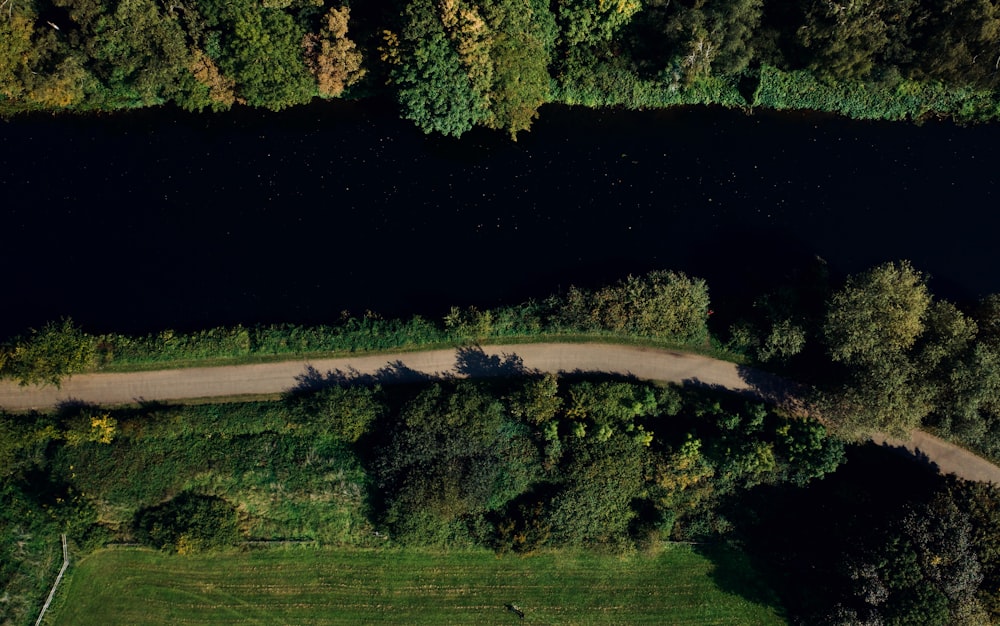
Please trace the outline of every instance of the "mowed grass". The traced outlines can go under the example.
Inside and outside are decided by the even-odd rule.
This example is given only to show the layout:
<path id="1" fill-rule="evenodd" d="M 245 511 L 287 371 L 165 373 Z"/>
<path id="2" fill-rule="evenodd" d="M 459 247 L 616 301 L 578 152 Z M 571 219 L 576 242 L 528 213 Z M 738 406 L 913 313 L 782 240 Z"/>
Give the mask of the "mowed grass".
<path id="1" fill-rule="evenodd" d="M 755 590 L 751 597 L 768 596 L 744 566 L 720 565 L 720 572 L 710 560 L 685 546 L 673 546 L 659 555 L 618 557 L 558 551 L 528 557 L 510 556 L 499 558 L 487 551 L 360 550 L 293 548 L 176 557 L 144 549 L 105 549 L 85 557 L 73 566 L 49 623 L 73 625 L 164 624 L 476 624 L 784 624 L 780 610 L 719 586 L 746 585 Z M 523 620 L 505 608 L 508 603 L 519 606 L 525 613 Z"/>

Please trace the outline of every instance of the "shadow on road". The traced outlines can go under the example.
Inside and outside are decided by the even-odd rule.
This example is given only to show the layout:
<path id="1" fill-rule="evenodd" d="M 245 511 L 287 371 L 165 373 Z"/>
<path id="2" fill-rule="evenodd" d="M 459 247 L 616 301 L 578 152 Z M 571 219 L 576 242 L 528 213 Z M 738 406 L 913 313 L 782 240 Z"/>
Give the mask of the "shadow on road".
<path id="1" fill-rule="evenodd" d="M 305 371 L 295 377 L 296 384 L 287 392 L 294 395 L 313 393 L 329 387 L 354 385 L 371 386 L 382 384 L 392 384 L 436 381 L 451 378 L 449 374 L 444 373 L 430 374 L 407 367 L 402 361 L 398 360 L 389 363 L 372 373 L 364 373 L 352 368 L 345 370 L 338 369 L 321 372 L 311 365 L 305 367 Z"/>
<path id="2" fill-rule="evenodd" d="M 487 355 L 480 346 L 470 346 L 459 348 L 456 352 L 456 361 L 455 370 L 458 374 L 468 376 L 472 378 L 493 377 L 512 377 L 533 374 L 538 372 L 526 368 L 522 358 L 515 353 L 504 353 L 500 355 Z"/>
<path id="3" fill-rule="evenodd" d="M 872 442 L 871 445 L 892 453 L 915 462 L 932 472 L 943 474 L 939 465 L 932 460 L 925 452 L 918 448 L 911 450 L 902 445 L 894 445 L 887 442 L 883 442 L 879 444 Z"/>

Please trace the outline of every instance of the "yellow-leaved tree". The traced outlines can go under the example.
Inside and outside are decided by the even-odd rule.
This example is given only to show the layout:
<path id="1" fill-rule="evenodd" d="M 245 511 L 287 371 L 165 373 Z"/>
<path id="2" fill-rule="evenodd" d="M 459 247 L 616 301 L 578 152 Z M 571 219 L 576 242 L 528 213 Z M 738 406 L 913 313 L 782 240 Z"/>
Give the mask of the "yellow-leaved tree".
<path id="1" fill-rule="evenodd" d="M 366 73 L 361 52 L 357 50 L 356 43 L 347 37 L 350 7 L 330 8 L 322 19 L 322 26 L 319 32 L 307 34 L 303 40 L 303 47 L 308 67 L 315 77 L 320 95 L 328 97 L 339 97 L 345 89 L 357 83 Z"/>

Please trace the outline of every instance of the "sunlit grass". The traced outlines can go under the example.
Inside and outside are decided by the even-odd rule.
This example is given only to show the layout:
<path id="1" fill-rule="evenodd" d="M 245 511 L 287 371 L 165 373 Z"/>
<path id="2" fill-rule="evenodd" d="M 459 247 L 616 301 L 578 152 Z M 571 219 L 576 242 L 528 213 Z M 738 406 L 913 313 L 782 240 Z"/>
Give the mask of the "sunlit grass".
<path id="1" fill-rule="evenodd" d="M 671 546 L 658 555 L 612 556 L 558 550 L 529 557 L 510 556 L 499 558 L 487 551 L 358 550 L 294 548 L 182 556 L 173 556 L 142 549 L 109 549 L 90 554 L 75 565 L 49 623 L 78 625 L 153 624 L 365 624 L 370 623 L 431 624 L 782 624 L 781 612 L 770 602 L 746 598 L 769 597 L 739 557 L 722 559 L 718 565 L 686 546 Z M 510 603 L 525 611 L 523 621 L 505 607 Z"/>

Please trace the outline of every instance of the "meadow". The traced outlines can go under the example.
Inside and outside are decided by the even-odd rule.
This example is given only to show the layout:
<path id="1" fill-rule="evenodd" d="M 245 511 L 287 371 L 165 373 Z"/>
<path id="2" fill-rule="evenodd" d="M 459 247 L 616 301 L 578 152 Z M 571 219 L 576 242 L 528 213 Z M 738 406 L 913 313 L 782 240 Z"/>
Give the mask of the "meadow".
<path id="1" fill-rule="evenodd" d="M 409 624 L 785 624 L 769 590 L 761 588 L 740 553 L 726 551 L 706 557 L 688 545 L 669 545 L 658 554 L 605 555 L 569 550 L 553 550 L 530 556 L 499 557 L 487 550 L 428 551 L 417 549 L 338 549 L 295 546 L 177 556 L 145 549 L 112 548 L 95 551 L 74 564 L 46 623 L 52 624 L 269 624 L 358 624 L 375 622 Z M 520 619 L 507 605 L 517 606 L 525 615 Z"/>

